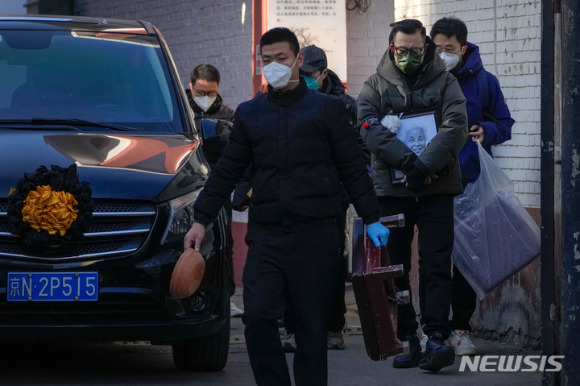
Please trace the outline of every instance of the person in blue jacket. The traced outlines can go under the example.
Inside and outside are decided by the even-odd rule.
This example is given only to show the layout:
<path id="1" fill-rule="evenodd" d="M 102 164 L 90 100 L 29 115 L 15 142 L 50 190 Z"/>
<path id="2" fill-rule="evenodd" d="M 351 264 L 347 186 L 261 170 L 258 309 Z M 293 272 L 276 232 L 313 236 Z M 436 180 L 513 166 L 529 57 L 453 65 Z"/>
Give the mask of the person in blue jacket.
<path id="1" fill-rule="evenodd" d="M 478 179 L 480 169 L 477 142 L 478 140 L 487 152 L 492 156 L 492 145 L 498 145 L 511 139 L 511 128 L 514 123 L 497 79 L 494 75 L 485 70 L 479 52 L 479 47 L 467 41 L 467 28 L 464 22 L 454 17 L 445 17 L 435 22 L 430 32 L 431 37 L 437 47 L 437 51 L 446 64 L 447 69 L 456 77 L 465 96 L 468 119 L 469 136 L 464 147 L 459 154 L 462 182 L 464 186 Z M 471 327 L 469 322 L 476 308 L 476 294 L 461 273 L 454 266 L 453 277 L 454 285 L 452 299 L 452 317 L 450 324 L 452 331 L 449 341 L 458 355 L 475 355 L 477 350 L 470 337 Z"/>

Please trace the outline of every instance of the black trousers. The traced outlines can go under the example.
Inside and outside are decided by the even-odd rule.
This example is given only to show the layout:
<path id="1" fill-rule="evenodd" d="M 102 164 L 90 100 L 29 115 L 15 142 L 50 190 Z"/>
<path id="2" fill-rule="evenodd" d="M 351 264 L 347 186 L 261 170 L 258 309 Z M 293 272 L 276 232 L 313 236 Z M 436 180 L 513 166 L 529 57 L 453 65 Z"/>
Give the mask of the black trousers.
<path id="1" fill-rule="evenodd" d="M 339 332 L 344 328 L 346 320 L 345 319 L 346 308 L 345 297 L 345 283 L 348 270 L 348 259 L 344 255 L 346 240 L 346 235 L 345 231 L 346 223 L 346 211 L 349 207 L 343 208 L 343 212 L 341 216 L 337 218 L 337 226 L 339 241 L 339 270 L 336 294 L 335 295 L 331 313 L 331 318 L 328 327 L 328 331 L 333 332 Z"/>
<path id="2" fill-rule="evenodd" d="M 453 272 L 453 290 L 451 307 L 452 311 L 452 317 L 450 321 L 450 328 L 453 330 L 463 330 L 472 331 L 470 320 L 476 308 L 477 295 L 469 283 L 457 268 L 454 265 Z"/>
<path id="3" fill-rule="evenodd" d="M 327 385 L 327 353 L 326 336 L 332 303 L 327 300 L 334 298 L 338 273 L 338 265 L 339 242 L 336 230 L 336 222 L 332 220 L 299 232 L 287 233 L 265 229 L 250 223 L 246 238 L 249 247 L 243 275 L 244 291 L 243 295 L 245 312 L 242 318 L 245 325 L 246 344 L 256 384 L 270 386 L 291 384 L 289 372 L 279 336 L 277 319 L 282 318 L 287 301 L 292 310 L 292 319 L 297 347 L 294 357 L 294 377 L 296 385 Z"/>
<path id="4" fill-rule="evenodd" d="M 348 260 L 344 253 L 346 246 L 346 235 L 345 231 L 346 223 L 346 212 L 348 208 L 347 204 L 343 209 L 343 213 L 336 220 L 339 242 L 339 273 L 337 277 L 337 289 L 333 301 L 330 321 L 328 327 L 328 331 L 336 333 L 340 331 L 344 328 L 346 321 L 345 316 L 346 312 L 345 293 L 345 283 L 348 270 Z M 288 333 L 294 333 L 294 328 L 292 322 L 292 314 L 289 307 L 287 307 L 284 315 L 283 322 L 285 328 Z"/>
<path id="5" fill-rule="evenodd" d="M 440 331 L 446 339 L 451 332 L 448 321 L 453 287 L 451 272 L 451 254 L 453 247 L 454 228 L 453 223 L 453 195 L 434 195 L 415 198 L 379 197 L 381 209 L 381 216 L 394 215 L 402 212 L 405 216 L 405 227 L 391 229 L 388 246 L 391 257 L 392 264 L 404 264 L 404 277 L 395 279 L 395 285 L 400 290 L 411 290 L 409 279 L 409 274 L 411 267 L 411 246 L 414 235 L 414 226 L 418 227 L 419 265 L 419 294 L 423 332 L 429 336 L 433 331 Z M 399 339 L 416 334 L 418 325 L 414 306 L 410 303 L 399 307 L 397 332 Z"/>
<path id="6" fill-rule="evenodd" d="M 463 330 L 472 331 L 470 320 L 475 311 L 477 296 L 475 292 L 469 283 L 457 268 L 454 265 L 453 270 L 453 288 L 451 308 L 452 312 L 452 317 L 450 321 L 450 326 L 451 330 Z M 465 189 L 468 183 L 473 181 L 463 182 L 463 188 Z"/>

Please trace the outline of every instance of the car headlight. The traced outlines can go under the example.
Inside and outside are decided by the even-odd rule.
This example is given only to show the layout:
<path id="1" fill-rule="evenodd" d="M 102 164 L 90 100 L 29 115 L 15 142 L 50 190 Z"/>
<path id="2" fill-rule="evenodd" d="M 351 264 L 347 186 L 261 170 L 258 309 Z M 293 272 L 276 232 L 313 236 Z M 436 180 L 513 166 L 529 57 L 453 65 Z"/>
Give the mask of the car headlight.
<path id="1" fill-rule="evenodd" d="M 201 189 L 200 189 L 169 201 L 170 211 L 170 215 L 167 227 L 161 239 L 161 244 L 164 244 L 182 240 L 191 227 L 194 221 L 193 215 L 194 213 L 193 206 Z"/>

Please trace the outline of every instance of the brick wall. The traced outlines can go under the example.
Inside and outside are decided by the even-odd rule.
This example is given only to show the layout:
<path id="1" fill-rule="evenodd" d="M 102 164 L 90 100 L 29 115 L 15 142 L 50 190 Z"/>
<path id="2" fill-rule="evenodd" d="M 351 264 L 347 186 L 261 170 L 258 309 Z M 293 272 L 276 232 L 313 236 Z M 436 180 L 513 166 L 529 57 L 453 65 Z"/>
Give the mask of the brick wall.
<path id="1" fill-rule="evenodd" d="M 453 15 L 463 20 L 468 25 L 468 40 L 480 46 L 481 55 L 485 68 L 497 76 L 511 113 L 516 122 L 512 132 L 512 140 L 494 148 L 494 154 L 498 163 L 514 182 L 517 196 L 526 207 L 540 207 L 540 84 L 541 2 L 537 0 L 492 0 L 466 1 L 444 0 L 395 0 L 395 19 L 410 18 L 417 18 L 425 24 L 428 32 L 435 21 L 441 17 Z"/>
<path id="2" fill-rule="evenodd" d="M 385 51 L 388 47 L 388 37 L 391 29 L 389 26 L 394 20 L 394 7 L 392 1 L 372 1 L 369 10 L 363 14 L 359 13 L 357 10 L 347 11 L 347 57 L 348 63 L 347 67 L 348 75 L 348 93 L 355 98 L 357 98 L 363 84 L 369 76 L 375 73 L 378 64 Z"/>
<path id="3" fill-rule="evenodd" d="M 252 43 L 252 2 L 239 0 L 150 0 L 128 1 L 106 0 L 75 0 L 75 14 L 79 15 L 126 19 L 140 19 L 148 21 L 159 28 L 167 42 L 177 66 L 182 83 L 186 88 L 189 81 L 189 74 L 196 65 L 207 62 L 217 67 L 221 74 L 220 92 L 226 104 L 234 108 L 241 102 L 252 98 L 251 73 L 252 59 L 251 55 Z M 244 23 L 242 25 L 242 9 L 245 3 Z"/>

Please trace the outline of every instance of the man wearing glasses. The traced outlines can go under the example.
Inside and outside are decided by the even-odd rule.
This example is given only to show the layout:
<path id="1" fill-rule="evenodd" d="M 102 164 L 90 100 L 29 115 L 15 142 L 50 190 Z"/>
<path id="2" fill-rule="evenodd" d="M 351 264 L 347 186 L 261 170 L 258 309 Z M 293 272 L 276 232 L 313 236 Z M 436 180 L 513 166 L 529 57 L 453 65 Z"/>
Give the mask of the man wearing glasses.
<path id="1" fill-rule="evenodd" d="M 445 64 L 436 53 L 436 46 L 426 34 L 425 28 L 419 20 L 406 19 L 391 24 L 390 43 L 374 74 L 364 84 L 358 99 L 358 122 L 365 145 L 372 154 L 373 184 L 380 203 L 381 216 L 403 213 L 405 217 L 405 228 L 391 229 L 391 240 L 388 245 L 393 264 L 403 264 L 405 276 L 394 281 L 399 290 L 410 290 L 409 275 L 411 264 L 411 245 L 415 234 L 414 227 L 418 227 L 419 267 L 419 294 L 423 331 L 429 338 L 423 358 L 417 334 L 418 324 L 412 303 L 399 306 L 397 333 L 400 340 L 409 342 L 410 352 L 396 356 L 393 361 L 394 368 L 419 367 L 424 370 L 435 372 L 454 363 L 454 350 L 444 344 L 451 332 L 448 319 L 453 285 L 451 274 L 451 256 L 454 232 L 453 213 L 453 197 L 463 191 L 460 176 L 458 157 L 467 137 L 467 120 L 465 99 L 456 78 L 446 70 Z M 395 135 L 398 129 L 397 118 L 401 113 L 432 109 L 442 118 L 436 136 L 418 156 Z M 402 170 L 405 174 L 401 184 L 393 181 L 394 169 Z"/>
<path id="2" fill-rule="evenodd" d="M 200 129 L 200 120 L 203 118 L 218 119 L 232 121 L 234 114 L 234 110 L 224 104 L 219 92 L 220 74 L 217 68 L 209 64 L 202 64 L 195 67 L 191 73 L 191 81 L 189 84 L 189 88 L 186 92 L 190 105 L 195 115 L 196 126 Z"/>
<path id="3" fill-rule="evenodd" d="M 439 56 L 444 60 L 446 67 L 457 79 L 466 98 L 468 117 L 469 137 L 459 155 L 463 186 L 476 180 L 481 172 L 477 145 L 478 140 L 491 156 L 491 146 L 500 144 L 511 139 L 511 129 L 514 122 L 507 106 L 497 78 L 485 70 L 479 52 L 479 47 L 467 41 L 467 27 L 462 20 L 452 17 L 445 17 L 435 22 L 431 30 L 430 35 L 436 45 Z M 453 274 L 452 317 L 450 324 L 452 334 L 449 340 L 457 355 L 477 355 L 477 349 L 470 338 L 471 327 L 470 320 L 476 308 L 476 294 L 461 272 L 454 266 Z"/>
<path id="4" fill-rule="evenodd" d="M 222 146 L 208 146 L 204 131 L 202 129 L 202 119 L 223 120 L 232 122 L 234 115 L 234 110 L 224 104 L 219 92 L 220 74 L 216 67 L 209 64 L 202 64 L 195 67 L 191 73 L 191 81 L 186 92 L 190 106 L 194 113 L 194 117 L 197 130 L 201 133 L 203 140 L 206 145 L 203 149 L 206 158 L 212 169 L 213 169 L 221 153 Z M 230 285 L 230 317 L 240 317 L 243 312 L 235 303 L 233 299 L 235 292 L 235 288 L 233 264 L 233 238 L 231 233 L 232 219 L 232 205 L 230 200 L 227 200 L 224 206 L 228 215 L 228 250 L 230 269 L 229 277 Z M 216 125 L 216 130 L 214 137 L 222 137 L 224 146 L 229 132 L 228 126 L 224 125 Z"/>

